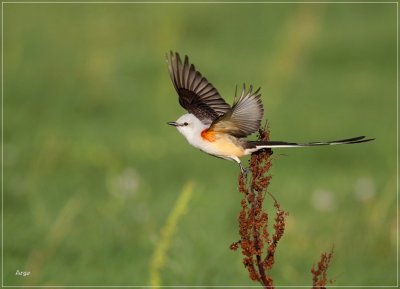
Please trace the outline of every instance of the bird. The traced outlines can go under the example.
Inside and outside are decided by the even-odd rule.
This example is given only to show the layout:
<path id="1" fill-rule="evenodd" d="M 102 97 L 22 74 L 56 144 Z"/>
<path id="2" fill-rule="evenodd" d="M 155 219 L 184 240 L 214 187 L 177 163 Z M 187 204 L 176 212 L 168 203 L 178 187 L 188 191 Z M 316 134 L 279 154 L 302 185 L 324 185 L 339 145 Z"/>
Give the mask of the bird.
<path id="1" fill-rule="evenodd" d="M 175 127 L 186 139 L 190 145 L 212 156 L 236 162 L 239 166 L 242 173 L 246 172 L 239 158 L 263 149 L 298 147 L 324 146 L 361 143 L 373 140 L 364 136 L 360 136 L 334 141 L 300 143 L 283 141 L 252 141 L 245 138 L 258 131 L 264 114 L 264 110 L 261 98 L 260 88 L 254 90 L 251 84 L 247 90 L 245 83 L 238 97 L 237 88 L 232 107 L 223 99 L 217 89 L 190 63 L 187 55 L 185 55 L 183 63 L 178 52 L 171 52 L 165 56 L 171 81 L 179 97 L 179 103 L 187 112 L 174 121 L 167 122 L 167 124 Z"/>

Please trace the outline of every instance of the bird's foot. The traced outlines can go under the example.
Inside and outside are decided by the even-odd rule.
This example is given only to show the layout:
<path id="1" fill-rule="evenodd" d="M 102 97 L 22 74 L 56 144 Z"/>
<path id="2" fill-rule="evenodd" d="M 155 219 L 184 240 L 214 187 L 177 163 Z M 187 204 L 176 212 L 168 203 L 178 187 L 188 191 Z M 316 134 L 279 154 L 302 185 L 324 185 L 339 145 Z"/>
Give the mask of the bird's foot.
<path id="1" fill-rule="evenodd" d="M 241 176 L 247 181 L 247 177 L 250 170 L 250 168 L 246 167 L 248 168 L 244 168 L 240 163 Z"/>

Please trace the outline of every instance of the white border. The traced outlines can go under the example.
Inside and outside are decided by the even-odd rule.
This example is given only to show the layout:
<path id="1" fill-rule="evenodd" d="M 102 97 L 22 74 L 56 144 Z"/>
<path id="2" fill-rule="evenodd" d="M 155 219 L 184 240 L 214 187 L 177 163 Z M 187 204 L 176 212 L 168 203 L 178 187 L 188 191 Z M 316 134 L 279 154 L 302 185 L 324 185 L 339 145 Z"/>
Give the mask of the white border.
<path id="1" fill-rule="evenodd" d="M 396 136 L 396 189 L 397 196 L 396 200 L 397 204 L 397 233 L 396 237 L 397 251 L 396 261 L 397 265 L 397 284 L 384 286 L 341 286 L 327 285 L 326 288 L 395 288 L 399 287 L 399 178 L 399 91 L 399 6 L 397 1 L 281 1 L 250 1 L 246 2 L 234 1 L 194 1 L 190 2 L 184 1 L 139 1 L 135 2 L 129 1 L 117 1 L 113 2 L 105 1 L 62 1 L 58 2 L 54 1 L 34 1 L 30 2 L 26 1 L 13 2 L 9 1 L 2 1 L 1 10 L 1 103 L 1 126 L 2 128 L 1 135 L 1 206 L 2 210 L 1 215 L 1 264 L 2 268 L 1 277 L 1 286 L 5 288 L 246 288 L 258 288 L 262 287 L 261 285 L 241 286 L 176 286 L 148 286 L 144 285 L 108 286 L 60 286 L 24 286 L 4 285 L 4 244 L 3 240 L 4 232 L 3 230 L 4 226 L 4 198 L 3 191 L 4 185 L 3 171 L 4 149 L 3 145 L 4 135 L 4 128 L 3 130 L 4 118 L 3 102 L 4 92 L 4 72 L 3 68 L 4 60 L 4 51 L 3 47 L 4 43 L 3 39 L 4 29 L 4 19 L 3 14 L 4 8 L 4 4 L 396 4 L 397 30 L 397 34 L 396 38 L 397 48 L 396 62 L 397 66 L 396 73 L 397 78 L 396 95 L 396 100 L 397 106 L 396 111 L 397 115 L 396 120 L 397 120 L 396 127 L 397 131 Z M 310 288 L 312 285 L 298 286 L 281 286 L 277 285 L 276 288 Z"/>
<path id="2" fill-rule="evenodd" d="M 280 1 L 245 1 L 247 2 L 239 1 L 114 1 L 116 2 L 108 1 L 14 1 L 16 2 L 8 1 L 4 1 L 1 3 L 8 4 L 392 4 L 399 3 L 396 1 Z"/>

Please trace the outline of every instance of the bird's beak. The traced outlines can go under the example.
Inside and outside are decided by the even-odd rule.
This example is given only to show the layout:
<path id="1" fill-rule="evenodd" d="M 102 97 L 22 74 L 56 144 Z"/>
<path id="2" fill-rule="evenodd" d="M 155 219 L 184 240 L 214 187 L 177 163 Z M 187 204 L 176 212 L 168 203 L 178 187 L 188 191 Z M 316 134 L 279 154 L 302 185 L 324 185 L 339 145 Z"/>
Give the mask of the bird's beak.
<path id="1" fill-rule="evenodd" d="M 168 125 L 175 126 L 175 127 L 179 125 L 175 122 L 167 122 Z"/>

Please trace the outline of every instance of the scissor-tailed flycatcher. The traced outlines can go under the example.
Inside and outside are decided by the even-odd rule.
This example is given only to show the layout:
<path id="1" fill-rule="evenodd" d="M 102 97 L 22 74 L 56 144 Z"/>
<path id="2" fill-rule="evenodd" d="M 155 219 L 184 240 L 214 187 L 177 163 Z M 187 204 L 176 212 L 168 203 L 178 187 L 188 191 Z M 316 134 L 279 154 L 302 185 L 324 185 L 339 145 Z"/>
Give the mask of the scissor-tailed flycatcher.
<path id="1" fill-rule="evenodd" d="M 251 85 L 248 91 L 244 85 L 239 99 L 235 94 L 233 106 L 228 105 L 220 95 L 215 87 L 195 69 L 194 65 L 190 64 L 186 55 L 183 64 L 178 53 L 171 51 L 167 58 L 169 73 L 174 86 L 179 96 L 179 104 L 189 112 L 183 115 L 176 122 L 168 122 L 169 125 L 175 126 L 191 145 L 211 155 L 224 159 L 236 161 L 239 165 L 242 172 L 244 171 L 239 158 L 265 148 L 294 147 L 303 147 L 360 143 L 370 141 L 363 136 L 334 141 L 321 142 L 298 143 L 279 141 L 250 141 L 242 139 L 259 130 L 264 111 L 260 96 L 260 88 L 254 91 Z"/>

